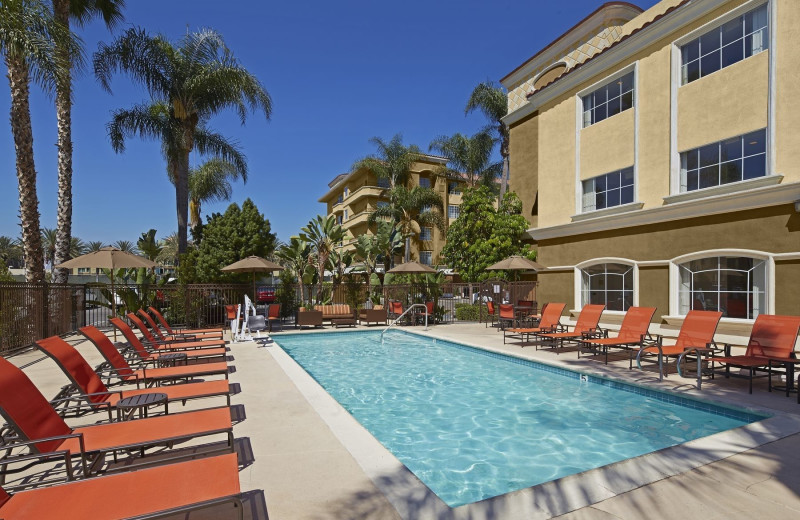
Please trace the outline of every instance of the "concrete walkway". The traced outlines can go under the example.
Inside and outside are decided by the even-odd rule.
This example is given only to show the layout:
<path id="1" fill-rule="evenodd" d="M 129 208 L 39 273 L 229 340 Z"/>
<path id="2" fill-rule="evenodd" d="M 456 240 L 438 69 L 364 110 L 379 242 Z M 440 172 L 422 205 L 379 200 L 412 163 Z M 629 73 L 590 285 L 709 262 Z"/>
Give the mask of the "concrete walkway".
<path id="1" fill-rule="evenodd" d="M 774 417 L 751 426 L 723 433 L 677 447 L 455 509 L 448 508 L 354 420 L 274 343 L 262 346 L 252 342 L 230 344 L 230 360 L 235 369 L 229 379 L 238 391 L 232 399 L 237 445 L 241 465 L 240 482 L 245 498 L 246 519 L 459 519 L 549 518 L 560 515 L 570 519 L 713 518 L 797 518 L 800 512 L 800 410 L 795 397 L 766 391 L 764 380 L 757 381 L 753 396 L 747 394 L 746 381 L 720 378 L 704 381 L 702 393 L 697 391 L 691 381 L 672 375 L 660 384 L 654 373 L 627 369 L 627 358 L 604 365 L 594 358 L 578 358 L 574 352 L 556 353 L 502 344 L 502 334 L 478 324 L 433 326 L 426 334 L 573 369 L 770 412 Z M 48 358 L 23 368 L 48 398 L 68 381 Z M 76 341 L 76 345 L 93 366 L 102 361 L 91 344 Z M 31 352 L 11 359 L 23 366 L 42 357 Z M 188 518 L 226 518 L 227 511 L 214 511 Z M 203 399 L 185 406 L 189 409 L 221 404 Z M 419 327 L 407 330 L 423 333 Z M 279 342 L 280 332 L 272 336 Z"/>

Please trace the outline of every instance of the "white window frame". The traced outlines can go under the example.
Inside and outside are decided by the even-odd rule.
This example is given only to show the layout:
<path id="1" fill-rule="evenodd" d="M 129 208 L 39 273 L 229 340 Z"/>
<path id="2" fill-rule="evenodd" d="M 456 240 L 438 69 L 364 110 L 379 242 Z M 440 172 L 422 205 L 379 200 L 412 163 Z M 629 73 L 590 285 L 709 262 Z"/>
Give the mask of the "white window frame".
<path id="1" fill-rule="evenodd" d="M 448 219 L 457 219 L 460 215 L 460 206 L 458 205 L 448 205 Z M 454 209 L 456 214 L 457 213 L 458 213 L 455 217 L 451 216 L 453 212 Z"/>
<path id="2" fill-rule="evenodd" d="M 434 228 L 425 226 L 426 227 L 421 227 L 420 233 L 419 236 L 419 240 L 424 241 L 431 241 L 432 239 L 433 233 L 433 229 Z M 426 230 L 427 232 L 427 238 L 425 238 L 426 234 Z"/>
<path id="3" fill-rule="evenodd" d="M 575 163 L 575 214 L 582 214 L 582 196 L 583 192 L 581 176 L 580 147 L 581 132 L 590 127 L 583 127 L 583 97 L 596 89 L 633 71 L 634 75 L 634 94 L 633 99 L 634 133 L 634 203 L 639 203 L 638 190 L 638 183 L 639 173 L 638 169 L 639 159 L 639 117 L 638 102 L 639 82 L 638 59 L 637 61 L 607 76 L 578 92 L 575 96 Z"/>
<path id="4" fill-rule="evenodd" d="M 681 47 L 696 38 L 715 28 L 764 4 L 768 4 L 769 41 L 767 50 L 769 54 L 768 91 L 767 144 L 767 178 L 775 174 L 775 146 L 776 142 L 774 125 L 776 109 L 775 105 L 777 84 L 776 79 L 777 33 L 776 29 L 778 12 L 777 3 L 773 0 L 750 0 L 673 41 L 671 51 L 670 112 L 670 196 L 680 195 L 680 176 L 681 162 L 677 139 L 678 105 L 678 90 L 685 85 L 681 85 Z"/>
<path id="5" fill-rule="evenodd" d="M 433 251 L 429 250 L 420 250 L 419 255 L 420 263 L 424 265 L 428 265 L 428 266 L 432 265 L 433 259 Z M 423 259 L 423 254 L 426 254 L 425 253 L 429 254 L 430 258 L 429 262 L 426 263 Z"/>
<path id="6" fill-rule="evenodd" d="M 619 174 L 620 178 L 623 171 L 630 168 L 633 173 L 633 167 L 629 166 L 618 170 L 606 173 L 581 181 L 581 191 L 582 195 L 581 204 L 581 213 L 593 213 L 597 211 L 601 211 L 619 207 L 635 203 L 635 174 L 631 173 L 634 175 L 633 184 L 630 185 L 634 192 L 634 200 L 625 203 L 621 202 L 622 183 L 617 189 L 620 193 L 620 202 L 612 206 L 607 205 L 603 208 L 596 208 L 596 196 L 595 199 L 593 209 L 586 209 L 586 205 L 587 193 L 584 188 L 585 183 L 592 181 L 592 186 L 594 186 L 597 178 L 604 177 L 613 174 Z M 596 195 L 596 191 L 591 191 L 592 195 Z M 608 193 L 608 188 L 604 193 Z"/>
<path id="7" fill-rule="evenodd" d="M 448 184 L 448 194 L 453 195 L 461 195 L 460 183 L 457 181 L 450 181 Z"/>
<path id="8" fill-rule="evenodd" d="M 632 306 L 639 306 L 639 263 L 630 259 L 614 257 L 601 257 L 587 260 L 576 265 L 573 270 L 574 276 L 574 296 L 575 310 L 578 311 L 583 308 L 582 293 L 582 285 L 583 269 L 599 264 L 613 263 L 632 266 L 633 270 L 633 281 Z M 612 315 L 624 316 L 626 311 L 619 311 L 605 310 L 604 313 Z"/>
<path id="9" fill-rule="evenodd" d="M 673 258 L 669 264 L 669 309 L 671 317 L 686 318 L 679 314 L 680 264 L 695 260 L 712 257 L 746 257 L 764 261 L 766 271 L 765 276 L 766 280 L 765 295 L 765 309 L 761 310 L 760 314 L 773 314 L 775 307 L 775 262 L 774 255 L 763 251 L 740 249 L 716 249 L 696 252 Z M 755 320 L 749 319 L 723 317 L 723 322 L 752 324 Z"/>
<path id="10" fill-rule="evenodd" d="M 631 106 L 628 109 L 622 110 L 613 115 L 617 115 L 625 111 L 634 109 L 636 105 L 635 103 L 636 95 L 636 86 L 635 69 L 630 69 L 626 73 L 610 77 L 595 88 L 581 95 L 582 127 L 587 128 L 612 117 L 607 115 L 603 120 L 594 122 L 588 121 L 587 123 L 584 98 L 595 93 L 595 92 L 608 86 L 618 79 L 631 74 L 633 75 L 631 88 L 632 96 Z M 608 100 L 601 104 L 608 104 Z M 621 100 L 622 94 L 621 94 L 619 99 Z M 592 109 L 597 108 L 594 105 Z"/>
<path id="11" fill-rule="evenodd" d="M 770 176 L 769 169 L 768 158 L 770 145 L 769 140 L 769 133 L 768 129 L 764 128 L 745 133 L 745 134 L 734 136 L 687 150 L 679 152 L 680 162 L 680 183 L 679 187 L 680 193 L 691 193 L 701 191 L 710 190 L 726 186 L 739 184 L 743 182 L 764 178 Z M 720 173 L 720 167 L 727 162 L 740 161 L 744 167 L 744 159 L 762 154 L 755 154 L 747 156 L 744 155 L 744 139 L 746 135 L 761 131 L 764 131 L 765 136 L 764 149 L 765 172 L 762 176 L 725 183 L 718 183 L 712 186 L 691 190 L 687 189 L 683 190 L 684 182 L 684 178 L 683 155 L 689 152 L 696 151 L 707 146 L 716 144 L 718 148 L 721 147 L 723 142 L 738 138 L 741 142 L 742 154 L 739 159 L 722 162 L 721 154 L 716 165 L 718 172 L 718 180 Z M 698 161 L 698 187 L 699 185 L 699 177 L 701 168 Z M 744 168 L 742 168 L 742 175 L 744 175 Z"/>

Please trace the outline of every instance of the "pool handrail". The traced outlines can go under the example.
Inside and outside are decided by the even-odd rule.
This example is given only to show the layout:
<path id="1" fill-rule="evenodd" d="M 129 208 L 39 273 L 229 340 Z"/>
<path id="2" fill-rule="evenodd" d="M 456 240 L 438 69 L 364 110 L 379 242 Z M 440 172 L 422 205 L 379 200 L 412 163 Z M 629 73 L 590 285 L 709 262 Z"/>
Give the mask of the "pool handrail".
<path id="1" fill-rule="evenodd" d="M 428 318 L 429 314 L 428 312 L 428 308 L 426 304 L 421 304 L 417 303 L 411 305 L 399 316 L 395 319 L 386 327 L 382 330 L 380 337 L 382 342 L 383 340 L 384 333 L 388 331 L 391 327 L 395 325 L 407 314 L 416 307 L 420 307 L 424 308 L 425 312 L 425 331 L 429 330 L 428 329 Z"/>

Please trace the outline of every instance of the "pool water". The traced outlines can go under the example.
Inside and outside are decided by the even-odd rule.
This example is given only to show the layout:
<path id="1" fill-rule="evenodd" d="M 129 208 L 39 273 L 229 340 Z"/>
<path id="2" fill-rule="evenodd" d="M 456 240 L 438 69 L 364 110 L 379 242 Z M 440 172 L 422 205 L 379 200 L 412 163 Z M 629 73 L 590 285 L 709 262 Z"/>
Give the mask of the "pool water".
<path id="1" fill-rule="evenodd" d="M 763 419 L 763 416 L 590 376 L 583 382 L 579 373 L 400 331 L 388 333 L 382 345 L 379 331 L 363 332 L 281 335 L 274 340 L 363 426 L 451 508 L 492 497 L 665 448 Z"/>

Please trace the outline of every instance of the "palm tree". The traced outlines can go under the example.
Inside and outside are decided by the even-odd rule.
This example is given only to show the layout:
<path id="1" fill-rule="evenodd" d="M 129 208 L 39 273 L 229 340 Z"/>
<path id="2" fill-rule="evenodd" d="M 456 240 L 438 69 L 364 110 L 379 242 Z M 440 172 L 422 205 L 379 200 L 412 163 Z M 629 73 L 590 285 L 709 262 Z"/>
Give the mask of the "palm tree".
<path id="1" fill-rule="evenodd" d="M 341 225 L 337 224 L 335 216 L 331 215 L 324 217 L 319 215 L 307 223 L 306 227 L 301 228 L 300 239 L 310 244 L 316 257 L 318 274 L 319 275 L 317 300 L 321 303 L 324 278 L 324 273 L 328 260 L 336 245 L 340 243 L 344 238 L 346 233 Z"/>
<path id="2" fill-rule="evenodd" d="M 190 225 L 193 230 L 201 223 L 201 206 L 203 202 L 229 201 L 232 194 L 232 187 L 229 180 L 237 180 L 241 177 L 243 182 L 247 182 L 247 169 L 239 170 L 237 164 L 218 158 L 213 158 L 190 170 L 189 175 L 189 207 Z"/>
<path id="3" fill-rule="evenodd" d="M 125 240 L 118 240 L 111 245 L 117 248 L 124 252 L 135 254 L 139 253 L 136 247 L 131 241 Z"/>
<path id="4" fill-rule="evenodd" d="M 87 244 L 78 237 L 73 236 L 70 241 L 70 245 L 69 254 L 67 260 L 81 255 L 87 252 Z"/>
<path id="5" fill-rule="evenodd" d="M 369 141 L 378 148 L 377 154 L 358 161 L 352 166 L 353 171 L 364 168 L 369 170 L 379 179 L 388 181 L 390 190 L 397 186 L 405 186 L 409 181 L 413 164 L 417 161 L 422 153 L 416 145 L 403 146 L 401 134 L 397 134 L 388 142 L 378 137 L 374 137 Z"/>
<path id="6" fill-rule="evenodd" d="M 481 111 L 490 122 L 500 143 L 500 152 L 503 162 L 503 168 L 499 197 L 501 201 L 507 189 L 510 172 L 509 151 L 509 130 L 507 126 L 501 119 L 508 114 L 508 104 L 506 95 L 502 88 L 491 81 L 487 81 L 476 86 L 472 92 L 465 108 L 465 115 L 477 109 Z"/>
<path id="7" fill-rule="evenodd" d="M 55 265 L 54 262 L 56 243 L 56 230 L 52 228 L 42 228 L 41 234 L 42 236 L 41 240 L 43 249 L 44 260 L 45 264 L 52 266 Z"/>
<path id="8" fill-rule="evenodd" d="M 235 108 L 243 125 L 248 111 L 263 110 L 266 119 L 270 118 L 272 105 L 271 98 L 261 83 L 236 60 L 220 35 L 212 30 L 203 30 L 186 35 L 176 47 L 163 36 L 150 36 L 141 28 L 131 28 L 110 45 L 101 44 L 94 56 L 94 71 L 103 87 L 110 92 L 111 74 L 117 70 L 127 72 L 133 80 L 145 86 L 153 101 L 166 104 L 169 116 L 182 130 L 172 149 L 181 152 L 172 158 L 175 162 L 175 182 L 179 245 L 179 254 L 186 252 L 187 244 L 189 155 L 196 145 L 195 136 L 197 128 L 211 116 L 226 108 Z"/>
<path id="9" fill-rule="evenodd" d="M 304 289 L 305 279 L 310 269 L 314 269 L 310 261 L 312 249 L 310 244 L 299 237 L 293 236 L 290 240 L 289 244 L 285 244 L 278 249 L 276 255 L 283 261 L 285 266 L 289 267 L 296 275 L 300 291 L 300 302 L 306 302 Z"/>
<path id="10" fill-rule="evenodd" d="M 86 244 L 86 252 L 96 252 L 103 248 L 104 247 L 106 247 L 104 243 L 100 241 L 91 241 Z"/>
<path id="11" fill-rule="evenodd" d="M 177 232 L 174 232 L 163 239 L 158 243 L 161 247 L 161 251 L 156 261 L 164 265 L 174 266 L 177 265 L 178 253 L 178 241 Z"/>
<path id="12" fill-rule="evenodd" d="M 18 240 L 7 236 L 0 236 L 0 259 L 9 267 L 18 267 L 22 265 L 23 256 L 21 248 Z"/>
<path id="13" fill-rule="evenodd" d="M 57 142 L 58 154 L 58 189 L 57 230 L 54 261 L 56 265 L 70 258 L 72 211 L 72 160 L 71 115 L 72 94 L 71 89 L 71 70 L 73 66 L 68 47 L 57 41 L 55 50 L 59 60 L 66 65 L 62 79 L 57 83 L 55 97 L 58 134 Z M 52 0 L 55 19 L 69 31 L 70 21 L 74 20 L 80 27 L 96 16 L 101 17 L 109 29 L 122 20 L 121 10 L 124 6 L 124 0 Z M 55 269 L 54 274 L 54 283 L 67 283 L 68 269 Z"/>
<path id="14" fill-rule="evenodd" d="M 43 282 L 45 278 L 36 187 L 36 173 L 33 149 L 33 136 L 29 104 L 31 79 L 47 92 L 52 92 L 57 82 L 62 81 L 65 65 L 55 54 L 54 41 L 63 42 L 74 62 L 81 62 L 78 44 L 63 26 L 57 23 L 50 12 L 41 0 L 4 0 L 0 5 L 0 52 L 5 60 L 11 95 L 10 114 L 11 126 L 16 154 L 16 166 L 20 203 L 20 214 L 22 229 L 22 240 L 26 270 L 26 282 Z"/>
<path id="15" fill-rule="evenodd" d="M 402 238 L 398 232 L 394 230 L 392 224 L 382 220 L 377 222 L 375 234 L 363 234 L 358 236 L 355 243 L 355 255 L 364 265 L 367 277 L 367 291 L 371 296 L 371 276 L 376 273 L 378 262 L 382 260 L 385 268 L 384 272 L 388 271 L 392 257 L 402 248 Z"/>
<path id="16" fill-rule="evenodd" d="M 502 163 L 491 163 L 491 156 L 495 141 L 488 131 L 484 130 L 469 137 L 457 132 L 454 136 L 438 136 L 430 145 L 430 149 L 435 150 L 448 159 L 449 168 L 445 168 L 440 174 L 447 178 L 463 182 L 465 174 L 468 186 L 485 185 L 494 190 L 496 185 L 496 180 L 502 173 Z"/>
<path id="17" fill-rule="evenodd" d="M 107 126 L 113 149 L 117 152 L 124 152 L 126 138 L 133 136 L 158 139 L 161 143 L 162 153 L 167 163 L 167 171 L 170 181 L 177 187 L 178 170 L 183 151 L 181 143 L 183 131 L 181 122 L 170 114 L 170 106 L 161 102 L 149 104 L 139 104 L 130 109 L 121 109 L 113 113 L 112 120 Z M 193 229 L 199 224 L 199 201 L 204 200 L 228 200 L 232 192 L 226 177 L 247 180 L 247 167 L 246 158 L 235 143 L 228 141 L 225 137 L 206 128 L 201 121 L 195 129 L 194 138 L 195 149 L 202 155 L 212 155 L 217 156 L 209 161 L 213 166 L 208 167 L 198 179 L 191 181 L 192 174 L 190 170 L 189 189 L 191 195 L 193 182 L 197 184 L 195 190 L 200 194 L 196 208 L 197 220 L 192 222 Z M 170 265 L 178 265 L 174 262 Z"/>
<path id="18" fill-rule="evenodd" d="M 405 250 L 404 261 L 408 262 L 410 258 L 410 238 L 420 233 L 422 227 L 435 227 L 444 233 L 445 227 L 445 221 L 443 215 L 443 198 L 431 188 L 416 186 L 410 189 L 404 186 L 397 186 L 388 192 L 389 204 L 378 208 L 367 218 L 370 225 L 377 223 L 381 219 L 388 219 L 394 223 L 394 227 L 405 240 Z"/>

